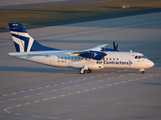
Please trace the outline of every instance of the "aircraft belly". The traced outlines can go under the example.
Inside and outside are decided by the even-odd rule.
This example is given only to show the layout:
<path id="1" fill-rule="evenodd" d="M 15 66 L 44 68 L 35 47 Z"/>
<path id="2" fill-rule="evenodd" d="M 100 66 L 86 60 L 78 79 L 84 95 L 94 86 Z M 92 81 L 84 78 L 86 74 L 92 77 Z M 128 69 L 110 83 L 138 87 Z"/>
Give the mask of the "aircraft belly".
<path id="1" fill-rule="evenodd" d="M 69 65 L 69 68 L 79 69 L 83 67 L 83 64 L 71 64 L 73 65 Z"/>
<path id="2" fill-rule="evenodd" d="M 47 58 L 43 56 L 37 56 L 29 58 L 23 57 L 19 57 L 22 59 L 23 59 L 35 62 L 44 64 L 48 65 L 52 65 L 50 63 L 50 58 Z"/>
<path id="3" fill-rule="evenodd" d="M 52 66 L 59 67 L 66 68 L 70 66 L 66 63 L 56 63 Z"/>
<path id="4" fill-rule="evenodd" d="M 88 66 L 89 63 L 86 61 L 68 61 L 69 68 L 80 69 L 84 66 Z"/>
<path id="5" fill-rule="evenodd" d="M 110 69 L 131 69 L 131 67 L 127 65 L 106 65 L 105 68 Z"/>
<path id="6" fill-rule="evenodd" d="M 102 65 L 94 64 L 95 63 L 91 64 L 88 64 L 88 68 L 91 70 L 99 70 L 104 69 L 106 68 Z"/>

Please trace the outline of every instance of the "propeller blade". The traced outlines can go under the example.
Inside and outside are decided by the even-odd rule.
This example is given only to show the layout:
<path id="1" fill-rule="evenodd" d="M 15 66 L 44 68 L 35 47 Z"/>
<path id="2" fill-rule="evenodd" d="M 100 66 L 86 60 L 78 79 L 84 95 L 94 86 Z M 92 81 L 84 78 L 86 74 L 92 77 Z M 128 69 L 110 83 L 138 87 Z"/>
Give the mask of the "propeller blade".
<path id="1" fill-rule="evenodd" d="M 113 42 L 113 46 L 114 52 L 116 48 L 115 47 L 115 42 Z"/>
<path id="2" fill-rule="evenodd" d="M 103 52 L 102 53 L 101 59 L 106 60 L 104 58 L 107 54 Z"/>
<path id="3" fill-rule="evenodd" d="M 119 44 L 115 45 L 115 42 L 113 42 L 113 48 L 115 52 L 118 52 L 118 45 Z"/>
<path id="4" fill-rule="evenodd" d="M 116 50 L 118 51 L 118 43 L 116 46 Z"/>

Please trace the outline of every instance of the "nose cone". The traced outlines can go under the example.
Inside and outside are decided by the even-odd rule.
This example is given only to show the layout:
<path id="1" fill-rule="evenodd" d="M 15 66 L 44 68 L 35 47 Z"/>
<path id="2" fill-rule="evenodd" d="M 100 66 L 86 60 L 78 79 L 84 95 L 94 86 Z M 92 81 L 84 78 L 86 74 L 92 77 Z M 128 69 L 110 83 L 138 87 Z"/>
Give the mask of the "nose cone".
<path id="1" fill-rule="evenodd" d="M 154 63 L 153 62 L 149 60 L 148 65 L 149 67 L 153 67 L 154 65 Z"/>

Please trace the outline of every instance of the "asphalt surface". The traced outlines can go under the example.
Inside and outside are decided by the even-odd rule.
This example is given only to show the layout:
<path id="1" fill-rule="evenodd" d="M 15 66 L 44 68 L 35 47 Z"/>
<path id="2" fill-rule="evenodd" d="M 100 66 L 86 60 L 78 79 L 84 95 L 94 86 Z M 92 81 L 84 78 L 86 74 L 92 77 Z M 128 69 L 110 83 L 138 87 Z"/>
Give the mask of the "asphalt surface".
<path id="1" fill-rule="evenodd" d="M 109 43 L 112 48 L 112 40 L 119 44 L 119 51 L 128 51 L 132 49 L 134 51 L 143 53 L 148 58 L 152 60 L 155 64 L 155 66 L 145 71 L 145 74 L 140 74 L 138 70 L 108 70 L 94 71 L 89 74 L 80 75 L 77 70 L 69 69 L 64 69 L 54 68 L 35 63 L 14 58 L 8 56 L 8 53 L 15 51 L 11 36 L 9 32 L 0 33 L 0 83 L 0 119 L 3 120 L 48 120 L 99 120 L 97 119 L 104 120 L 137 120 L 143 119 L 150 120 L 161 120 L 161 80 L 160 82 L 161 74 L 161 46 L 160 48 L 161 42 L 160 40 L 161 36 L 161 12 L 156 13 L 133 16 L 108 19 L 86 22 L 40 28 L 31 29 L 27 30 L 30 35 L 44 45 L 57 48 L 71 50 L 78 50 L 87 49 L 101 44 L 105 44 Z"/>

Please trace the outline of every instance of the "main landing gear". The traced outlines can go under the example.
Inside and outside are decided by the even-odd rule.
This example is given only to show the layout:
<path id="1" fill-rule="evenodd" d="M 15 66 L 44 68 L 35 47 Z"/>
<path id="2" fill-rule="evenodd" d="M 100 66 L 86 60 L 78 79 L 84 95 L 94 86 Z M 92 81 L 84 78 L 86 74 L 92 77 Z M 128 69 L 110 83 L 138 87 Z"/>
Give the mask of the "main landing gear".
<path id="1" fill-rule="evenodd" d="M 91 73 L 93 71 L 89 69 L 88 68 L 87 73 Z"/>
<path id="2" fill-rule="evenodd" d="M 81 74 L 85 74 L 86 70 L 80 69 L 79 73 Z"/>
<path id="3" fill-rule="evenodd" d="M 81 68 L 79 72 L 81 74 L 85 74 L 85 72 L 90 73 L 92 72 L 92 70 L 83 68 Z"/>

